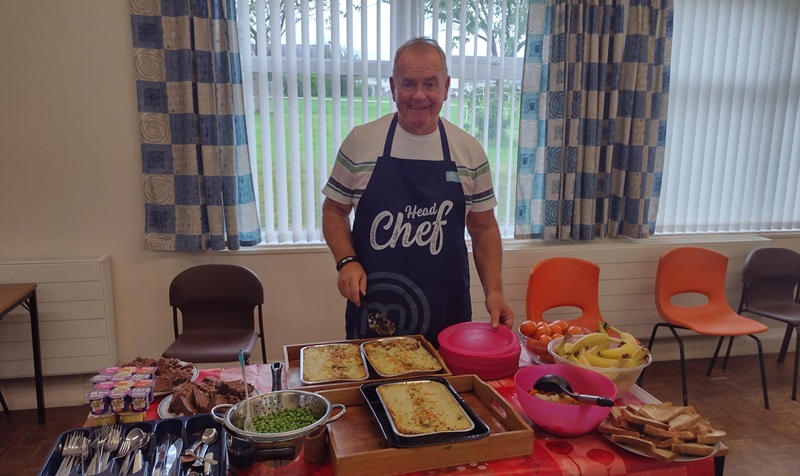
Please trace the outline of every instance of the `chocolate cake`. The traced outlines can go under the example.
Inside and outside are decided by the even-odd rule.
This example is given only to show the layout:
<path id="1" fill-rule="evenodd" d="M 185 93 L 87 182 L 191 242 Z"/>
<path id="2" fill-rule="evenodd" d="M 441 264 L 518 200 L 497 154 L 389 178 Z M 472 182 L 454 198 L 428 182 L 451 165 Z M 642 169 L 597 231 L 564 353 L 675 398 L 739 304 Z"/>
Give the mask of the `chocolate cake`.
<path id="1" fill-rule="evenodd" d="M 173 394 L 172 400 L 170 404 L 169 411 L 178 415 L 192 415 L 200 413 L 209 413 L 214 406 L 221 404 L 235 404 L 244 399 L 244 382 L 240 380 L 227 382 L 208 376 L 201 383 L 186 382 L 178 386 Z M 249 392 L 255 392 L 255 387 L 248 383 Z"/>
<path id="2" fill-rule="evenodd" d="M 156 393 L 170 392 L 179 385 L 183 383 L 191 380 L 193 373 L 193 365 L 186 363 L 174 358 L 163 358 L 155 359 L 142 357 L 138 357 L 129 363 L 122 364 L 122 366 L 133 366 L 142 367 L 147 366 L 152 367 L 156 367 L 155 378 L 155 384 L 153 390 Z"/>

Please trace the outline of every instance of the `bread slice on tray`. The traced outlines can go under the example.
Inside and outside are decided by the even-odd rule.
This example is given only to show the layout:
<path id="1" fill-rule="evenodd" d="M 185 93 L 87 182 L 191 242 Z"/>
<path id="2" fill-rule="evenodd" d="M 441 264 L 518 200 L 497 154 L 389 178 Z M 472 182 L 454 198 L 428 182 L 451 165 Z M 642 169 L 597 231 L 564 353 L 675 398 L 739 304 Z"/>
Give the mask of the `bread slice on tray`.
<path id="1" fill-rule="evenodd" d="M 671 450 L 678 453 L 695 456 L 711 456 L 714 452 L 714 447 L 705 444 L 693 443 L 677 443 L 672 445 Z"/>

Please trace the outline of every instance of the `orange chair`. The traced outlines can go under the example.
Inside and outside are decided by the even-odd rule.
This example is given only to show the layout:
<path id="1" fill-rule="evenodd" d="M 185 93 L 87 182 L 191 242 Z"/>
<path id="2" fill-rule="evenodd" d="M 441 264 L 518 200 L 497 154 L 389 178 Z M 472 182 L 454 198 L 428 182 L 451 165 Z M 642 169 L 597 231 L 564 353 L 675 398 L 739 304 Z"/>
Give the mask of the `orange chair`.
<path id="1" fill-rule="evenodd" d="M 687 329 L 703 335 L 718 336 L 719 340 L 707 372 L 710 375 L 723 342 L 727 336 L 730 340 L 722 367 L 726 368 L 733 338 L 747 335 L 757 342 L 761 371 L 764 402 L 765 408 L 769 408 L 763 350 L 761 341 L 754 335 L 768 330 L 767 326 L 754 320 L 740 316 L 728 304 L 725 292 L 725 281 L 727 270 L 728 258 L 723 254 L 709 249 L 696 247 L 680 247 L 667 252 L 660 258 L 657 271 L 655 287 L 655 301 L 657 309 L 664 322 L 654 325 L 648 347 L 652 351 L 656 334 L 659 328 L 663 326 L 669 329 L 679 344 L 682 378 L 684 405 L 688 405 L 685 358 L 683 342 L 675 329 Z M 674 298 L 687 293 L 696 293 L 706 296 L 706 302 L 696 305 L 682 305 L 674 302 Z"/>
<path id="2" fill-rule="evenodd" d="M 548 322 L 543 315 L 547 310 L 563 307 L 572 307 L 579 308 L 581 312 L 580 316 L 570 319 L 563 319 L 570 324 L 583 327 L 593 331 L 598 329 L 598 322 L 603 320 L 600 310 L 598 301 L 599 265 L 581 259 L 565 257 L 545 259 L 533 267 L 529 277 L 526 298 L 526 318 L 535 322 L 543 321 Z"/>

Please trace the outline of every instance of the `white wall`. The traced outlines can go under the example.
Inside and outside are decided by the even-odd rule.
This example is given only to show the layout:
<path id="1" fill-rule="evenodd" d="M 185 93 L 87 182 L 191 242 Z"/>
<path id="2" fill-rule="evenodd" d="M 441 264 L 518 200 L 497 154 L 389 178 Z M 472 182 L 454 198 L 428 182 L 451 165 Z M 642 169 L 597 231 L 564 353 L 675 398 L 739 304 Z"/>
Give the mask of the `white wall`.
<path id="1" fill-rule="evenodd" d="M 66 3 L 41 0 L 2 0 L 0 7 L 0 85 L 0 258 L 110 254 L 118 353 L 121 362 L 139 356 L 158 356 L 172 340 L 171 314 L 166 293 L 171 277 L 190 265 L 223 261 L 250 266 L 262 279 L 266 293 L 267 352 L 269 360 L 281 359 L 283 345 L 343 338 L 343 301 L 336 291 L 334 265 L 326 247 L 313 246 L 299 250 L 244 251 L 235 253 L 189 254 L 143 251 L 143 216 L 140 156 L 128 2 L 124 0 L 72 0 Z M 655 316 L 650 290 L 658 254 L 676 242 L 658 239 L 647 244 L 630 242 L 568 245 L 508 244 L 504 274 L 506 292 L 520 320 L 524 317 L 524 284 L 531 265 L 550 255 L 573 255 L 601 263 L 601 306 L 608 321 L 633 328 L 638 336 L 647 337 Z M 88 384 L 85 376 L 49 377 L 45 383 L 47 406 L 82 404 Z M 3 392 L 12 409 L 35 407 L 31 379 L 1 381 Z M 745 237 L 714 245 L 732 254 L 729 284 L 731 296 L 736 294 L 736 273 L 746 249 L 770 244 Z M 475 279 L 475 319 L 486 319 Z M 782 330 L 777 326 L 767 341 L 768 348 L 777 349 Z M 800 250 L 800 238 L 795 237 L 779 243 Z M 697 355 L 707 355 L 704 342 L 689 350 Z M 661 358 L 675 358 L 665 341 Z M 742 343 L 737 352 L 754 351 Z"/>

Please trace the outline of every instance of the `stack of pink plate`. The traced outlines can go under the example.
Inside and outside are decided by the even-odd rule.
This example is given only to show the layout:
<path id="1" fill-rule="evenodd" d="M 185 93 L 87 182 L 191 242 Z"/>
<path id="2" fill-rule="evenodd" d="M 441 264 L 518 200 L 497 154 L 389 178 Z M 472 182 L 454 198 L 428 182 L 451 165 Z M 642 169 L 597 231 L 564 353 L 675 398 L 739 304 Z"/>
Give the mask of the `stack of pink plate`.
<path id="1" fill-rule="evenodd" d="M 517 371 L 521 349 L 517 335 L 506 327 L 502 325 L 495 329 L 489 323 L 477 322 L 466 322 L 450 326 L 441 331 L 438 336 L 439 348 L 439 353 L 453 374 L 476 374 L 484 380 L 490 380 L 502 378 L 512 375 Z"/>

